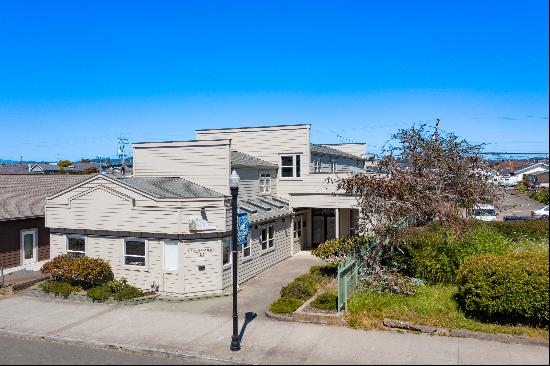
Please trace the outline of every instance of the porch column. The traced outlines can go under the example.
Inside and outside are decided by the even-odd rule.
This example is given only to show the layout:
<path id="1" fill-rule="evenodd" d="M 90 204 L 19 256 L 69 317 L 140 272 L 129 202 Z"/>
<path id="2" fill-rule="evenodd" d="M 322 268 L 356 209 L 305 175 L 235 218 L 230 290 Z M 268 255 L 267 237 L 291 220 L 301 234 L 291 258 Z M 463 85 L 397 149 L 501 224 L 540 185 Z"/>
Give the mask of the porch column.
<path id="1" fill-rule="evenodd" d="M 335 210 L 335 234 L 336 238 L 339 238 L 340 236 L 340 210 L 341 209 L 337 208 Z"/>

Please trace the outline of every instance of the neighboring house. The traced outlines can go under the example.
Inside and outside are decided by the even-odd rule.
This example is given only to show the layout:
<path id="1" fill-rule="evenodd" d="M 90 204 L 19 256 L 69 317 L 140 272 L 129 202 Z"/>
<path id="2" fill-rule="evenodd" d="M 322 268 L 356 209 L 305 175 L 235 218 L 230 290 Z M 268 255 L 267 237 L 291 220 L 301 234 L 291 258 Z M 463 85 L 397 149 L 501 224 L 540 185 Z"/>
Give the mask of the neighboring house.
<path id="1" fill-rule="evenodd" d="M 49 164 L 44 163 L 40 164 L 35 164 L 29 167 L 29 171 L 30 173 L 41 174 L 53 174 L 57 173 L 61 169 L 58 165 L 54 164 Z"/>
<path id="2" fill-rule="evenodd" d="M 50 259 L 50 240 L 49 231 L 45 226 L 44 221 L 46 197 L 81 181 L 84 178 L 77 176 L 39 175 L 0 175 L 0 266 L 4 266 L 4 272 L 7 273 L 21 269 L 38 269 L 42 261 Z"/>
<path id="3" fill-rule="evenodd" d="M 543 172 L 548 172 L 549 168 L 548 164 L 542 163 L 537 163 L 525 167 L 514 172 L 512 176 L 510 178 L 516 183 L 518 183 L 522 181 L 524 175 L 529 176 L 527 175 L 535 174 Z"/>
<path id="4" fill-rule="evenodd" d="M 528 184 L 530 188 L 545 187 L 549 188 L 549 171 L 544 171 L 546 172 L 542 172 L 528 175 Z"/>
<path id="5" fill-rule="evenodd" d="M 109 174 L 97 175 L 48 198 L 46 223 L 51 231 L 51 257 L 64 253 L 106 258 L 111 264 L 116 277 L 126 277 L 131 283 L 143 289 L 157 289 L 164 293 L 187 296 L 221 293 L 232 285 L 230 248 L 231 218 L 229 176 L 232 169 L 236 170 L 241 179 L 239 190 L 239 212 L 249 215 L 249 238 L 239 251 L 239 282 L 245 281 L 289 256 L 332 238 L 352 233 L 359 217 L 355 198 L 336 191 L 334 184 L 328 183 L 326 179 L 361 171 L 365 146 L 334 145 L 324 146 L 310 144 L 310 125 L 300 125 L 200 130 L 193 141 L 146 142 L 133 144 L 133 177 L 119 177 Z M 321 171 L 315 172 L 315 159 L 321 159 Z M 329 170 L 323 162 L 330 158 Z"/>
<path id="6" fill-rule="evenodd" d="M 0 164 L 0 175 L 4 175 L 23 174 L 29 174 L 29 169 L 27 165 L 19 164 Z"/>

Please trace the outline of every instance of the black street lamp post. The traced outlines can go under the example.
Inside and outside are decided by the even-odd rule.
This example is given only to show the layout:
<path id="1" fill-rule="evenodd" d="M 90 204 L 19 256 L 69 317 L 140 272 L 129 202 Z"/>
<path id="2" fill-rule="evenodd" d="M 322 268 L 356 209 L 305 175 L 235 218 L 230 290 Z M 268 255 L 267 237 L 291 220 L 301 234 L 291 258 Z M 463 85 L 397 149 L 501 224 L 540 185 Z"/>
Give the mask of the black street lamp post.
<path id="1" fill-rule="evenodd" d="M 237 224 L 237 215 L 238 205 L 237 201 L 240 178 L 234 169 L 229 179 L 232 201 L 231 200 L 232 208 L 232 239 L 231 241 L 232 257 L 233 293 L 233 312 L 232 316 L 233 320 L 233 334 L 232 334 L 230 350 L 232 351 L 236 351 L 240 350 L 240 341 L 238 333 L 238 323 L 237 300 L 237 296 L 238 274 L 237 270 L 238 262 L 237 247 L 238 243 Z"/>

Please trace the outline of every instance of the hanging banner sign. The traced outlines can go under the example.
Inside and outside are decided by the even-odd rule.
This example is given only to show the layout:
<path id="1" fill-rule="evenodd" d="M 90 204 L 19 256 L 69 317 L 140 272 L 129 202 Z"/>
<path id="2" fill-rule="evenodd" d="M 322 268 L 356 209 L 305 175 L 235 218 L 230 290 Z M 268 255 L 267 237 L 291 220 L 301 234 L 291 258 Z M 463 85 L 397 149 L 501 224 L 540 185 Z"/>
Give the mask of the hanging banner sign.
<path id="1" fill-rule="evenodd" d="M 248 239 L 249 225 L 249 218 L 248 213 L 244 212 L 237 214 L 237 236 L 238 238 L 237 243 L 238 245 L 242 245 L 246 243 Z"/>

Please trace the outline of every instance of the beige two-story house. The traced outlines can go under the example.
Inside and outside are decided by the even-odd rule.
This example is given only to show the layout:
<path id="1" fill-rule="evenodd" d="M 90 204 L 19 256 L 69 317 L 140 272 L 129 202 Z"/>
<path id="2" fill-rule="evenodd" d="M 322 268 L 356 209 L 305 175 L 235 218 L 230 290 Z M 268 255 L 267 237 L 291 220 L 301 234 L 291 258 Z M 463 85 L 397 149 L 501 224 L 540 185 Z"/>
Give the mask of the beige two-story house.
<path id="1" fill-rule="evenodd" d="M 239 283 L 244 282 L 262 271 L 302 250 L 313 247 L 330 238 L 349 234 L 353 231 L 358 215 L 355 198 L 339 193 L 326 179 L 363 171 L 364 144 L 312 145 L 310 141 L 310 125 L 296 125 L 202 130 L 196 131 L 196 141 L 142 142 L 133 144 L 134 173 L 132 177 L 121 177 L 99 174 L 48 198 L 46 206 L 46 226 L 50 227 L 51 257 L 65 253 L 105 258 L 110 262 L 116 277 L 125 277 L 133 284 L 143 289 L 155 289 L 167 294 L 193 296 L 221 293 L 231 286 L 231 260 L 230 251 L 231 217 L 229 178 L 231 170 L 236 170 L 241 179 L 238 204 L 240 212 L 248 213 L 249 220 L 249 239 L 239 250 Z"/>

